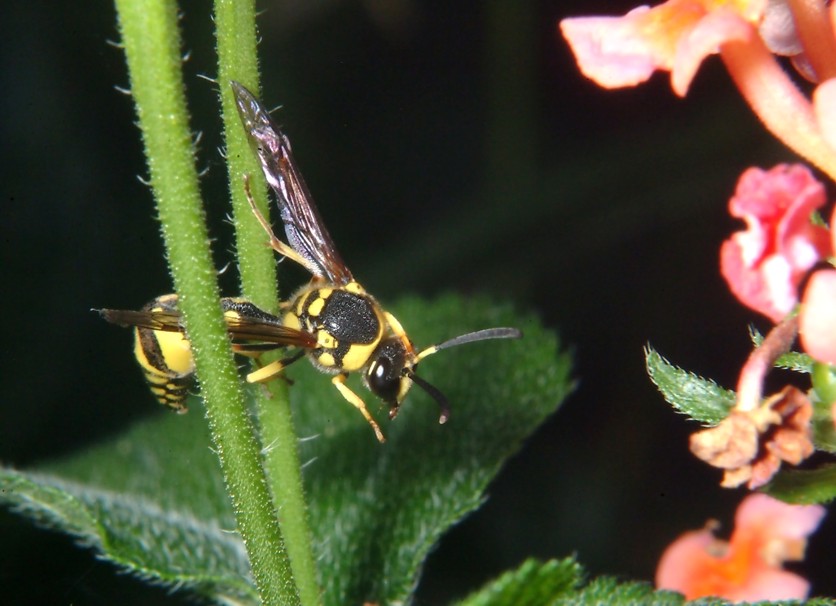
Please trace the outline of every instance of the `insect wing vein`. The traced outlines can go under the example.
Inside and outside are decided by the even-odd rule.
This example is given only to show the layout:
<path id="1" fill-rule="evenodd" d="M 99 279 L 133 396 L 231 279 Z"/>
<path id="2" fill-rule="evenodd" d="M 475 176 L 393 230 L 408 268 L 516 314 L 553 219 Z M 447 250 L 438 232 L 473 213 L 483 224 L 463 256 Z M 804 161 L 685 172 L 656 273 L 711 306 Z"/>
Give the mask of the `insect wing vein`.
<path id="1" fill-rule="evenodd" d="M 310 348 L 316 346 L 316 337 L 307 332 L 283 325 L 250 318 L 226 318 L 228 331 L 234 343 L 238 344 L 251 343 L 255 342 L 274 345 L 278 347 L 287 346 Z"/>
<path id="2" fill-rule="evenodd" d="M 236 105 L 249 140 L 257 155 L 266 179 L 276 194 L 288 244 L 297 252 L 311 263 L 316 275 L 338 285 L 345 285 L 353 280 L 352 274 L 343 261 L 319 214 L 303 178 L 294 160 L 289 141 L 264 108 L 247 89 L 233 81 L 232 86 L 236 99 Z"/>

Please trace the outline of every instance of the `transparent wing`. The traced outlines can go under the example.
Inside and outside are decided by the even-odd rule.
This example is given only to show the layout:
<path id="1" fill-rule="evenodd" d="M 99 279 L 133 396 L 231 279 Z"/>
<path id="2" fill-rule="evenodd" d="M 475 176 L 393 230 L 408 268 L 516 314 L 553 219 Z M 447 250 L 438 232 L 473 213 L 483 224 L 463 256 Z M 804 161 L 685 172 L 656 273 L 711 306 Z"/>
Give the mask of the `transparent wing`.
<path id="1" fill-rule="evenodd" d="M 222 305 L 227 329 L 237 351 L 265 351 L 282 347 L 299 347 L 309 349 L 316 345 L 316 338 L 310 333 L 282 325 L 281 318 L 264 312 L 251 303 L 237 299 L 223 298 Z M 98 311 L 103 318 L 114 324 L 170 332 L 185 332 L 181 313 L 175 309 L 147 308 L 139 311 L 104 309 Z"/>
<path id="2" fill-rule="evenodd" d="M 237 108 L 248 137 L 258 157 L 266 179 L 276 194 L 288 244 L 305 259 L 307 268 L 315 275 L 337 285 L 344 285 L 353 280 L 353 276 L 341 258 L 320 216 L 303 178 L 294 161 L 289 141 L 256 98 L 242 85 L 233 81 L 231 85 L 235 96 Z"/>

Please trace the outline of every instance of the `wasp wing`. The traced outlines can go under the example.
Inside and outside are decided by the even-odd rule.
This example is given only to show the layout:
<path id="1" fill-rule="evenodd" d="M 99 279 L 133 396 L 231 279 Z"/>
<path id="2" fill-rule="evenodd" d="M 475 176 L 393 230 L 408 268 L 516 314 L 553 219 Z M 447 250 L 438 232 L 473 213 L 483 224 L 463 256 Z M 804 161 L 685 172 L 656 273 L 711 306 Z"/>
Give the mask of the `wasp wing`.
<path id="1" fill-rule="evenodd" d="M 305 331 L 286 326 L 282 322 L 281 318 L 265 312 L 248 301 L 236 299 L 223 299 L 222 304 L 228 331 L 237 351 L 265 351 L 279 347 L 290 346 L 311 349 L 317 345 L 316 336 Z"/>
<path id="2" fill-rule="evenodd" d="M 107 321 L 123 327 L 133 327 L 172 332 L 183 332 L 184 328 L 181 324 L 182 315 L 177 311 L 167 310 L 143 310 L 139 311 L 106 309 L 99 310 L 99 314 Z"/>
<path id="3" fill-rule="evenodd" d="M 245 87 L 233 80 L 232 86 L 237 108 L 249 140 L 259 159 L 265 178 L 276 194 L 286 236 L 291 247 L 305 259 L 307 269 L 316 276 L 336 285 L 344 285 L 353 281 L 353 277 L 340 256 L 331 237 L 320 216 L 303 178 L 296 165 L 288 139 L 259 102 Z"/>
<path id="4" fill-rule="evenodd" d="M 232 299 L 223 299 L 224 319 L 235 350 L 242 353 L 247 352 L 266 351 L 283 347 L 298 347 L 309 349 L 316 346 L 316 337 L 307 332 L 283 325 L 280 318 L 264 312 L 251 303 Z M 138 311 L 105 309 L 99 311 L 103 318 L 110 322 L 118 325 L 170 332 L 185 332 L 182 320 L 182 314 L 176 310 L 155 308 Z"/>

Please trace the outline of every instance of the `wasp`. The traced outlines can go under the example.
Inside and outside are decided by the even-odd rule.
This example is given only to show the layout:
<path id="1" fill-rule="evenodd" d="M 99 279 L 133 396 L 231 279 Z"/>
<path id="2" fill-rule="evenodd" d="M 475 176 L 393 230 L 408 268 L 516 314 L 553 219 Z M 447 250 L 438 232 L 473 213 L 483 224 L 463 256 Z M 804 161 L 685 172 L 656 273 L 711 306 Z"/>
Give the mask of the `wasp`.
<path id="1" fill-rule="evenodd" d="M 187 412 L 185 401 L 194 382 L 195 367 L 190 342 L 185 334 L 180 313 L 177 307 L 178 295 L 168 294 L 154 299 L 138 311 L 105 309 L 98 311 L 107 320 L 118 325 L 134 327 L 134 355 L 141 368 L 152 393 L 160 403 L 179 413 Z M 262 310 L 246 299 L 225 297 L 220 300 L 224 318 L 234 352 L 246 356 L 256 358 L 265 352 L 283 347 L 289 331 L 282 323 L 282 319 Z M 289 364 L 293 358 L 287 358 L 284 363 Z"/>
<path id="2" fill-rule="evenodd" d="M 257 99 L 242 84 L 231 82 L 238 113 L 264 175 L 276 197 L 287 242 L 279 239 L 252 199 L 247 176 L 243 184 L 253 213 L 266 233 L 272 250 L 305 268 L 313 278 L 280 305 L 280 316 L 274 316 L 241 299 L 222 299 L 223 313 L 234 351 L 254 358 L 271 349 L 296 348 L 295 354 L 252 371 L 246 377 L 249 383 L 263 383 L 281 374 L 286 367 L 305 355 L 316 368 L 329 375 L 338 392 L 363 415 L 380 442 L 385 442 L 384 434 L 363 400 L 345 383 L 350 373 L 361 373 L 365 387 L 389 406 L 389 420 L 396 418 L 401 404 L 414 383 L 428 393 L 439 404 L 441 425 L 449 419 L 451 407 L 440 390 L 416 374 L 417 365 L 426 357 L 453 346 L 491 339 L 521 338 L 519 329 L 507 327 L 491 328 L 468 333 L 418 351 L 398 320 L 364 289 L 345 264 L 325 226 L 293 156 L 289 140 Z M 136 341 L 135 354 L 156 397 L 164 404 L 176 408 L 183 406 L 186 380 L 193 374 L 191 355 L 174 294 L 151 301 L 141 311 L 101 310 L 102 315 L 113 323 L 135 326 Z"/>

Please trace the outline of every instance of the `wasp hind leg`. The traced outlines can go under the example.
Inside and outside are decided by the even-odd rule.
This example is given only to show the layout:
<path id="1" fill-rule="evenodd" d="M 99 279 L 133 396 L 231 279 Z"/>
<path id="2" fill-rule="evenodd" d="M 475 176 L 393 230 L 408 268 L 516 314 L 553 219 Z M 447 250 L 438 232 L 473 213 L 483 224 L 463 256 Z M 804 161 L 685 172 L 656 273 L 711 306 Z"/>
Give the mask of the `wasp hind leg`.
<path id="1" fill-rule="evenodd" d="M 332 383 L 346 400 L 356 408 L 357 408 L 375 432 L 376 437 L 380 443 L 385 443 L 386 440 L 379 426 L 368 410 L 364 401 L 345 384 L 348 375 L 344 373 L 333 376 Z"/>

